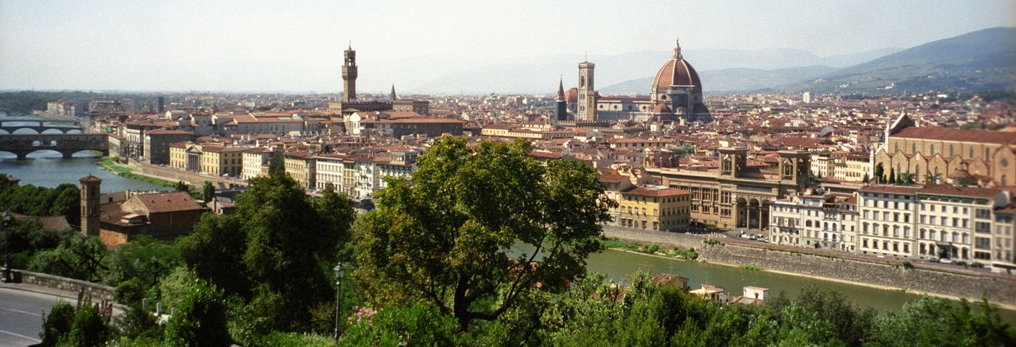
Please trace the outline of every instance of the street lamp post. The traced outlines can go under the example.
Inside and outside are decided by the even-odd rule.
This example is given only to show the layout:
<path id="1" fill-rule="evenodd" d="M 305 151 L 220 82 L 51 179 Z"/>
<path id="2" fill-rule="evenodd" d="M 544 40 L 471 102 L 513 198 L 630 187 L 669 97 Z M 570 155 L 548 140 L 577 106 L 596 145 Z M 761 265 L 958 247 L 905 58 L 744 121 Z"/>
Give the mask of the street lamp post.
<path id="1" fill-rule="evenodd" d="M 339 262 L 333 269 L 335 275 L 337 280 L 336 283 L 337 288 L 336 290 L 336 294 L 335 325 L 334 330 L 333 339 L 337 339 L 339 332 L 339 324 L 341 301 L 341 282 L 344 276 L 345 268 L 343 262 Z"/>
<path id="2" fill-rule="evenodd" d="M 11 276 L 11 272 L 8 261 L 9 253 L 9 249 L 10 237 L 9 232 L 5 238 L 5 243 L 4 266 L 2 272 L 3 277 L 1 281 L 5 283 L 12 282 Z M 11 218 L 11 214 L 9 210 L 4 211 L 2 219 L 3 219 L 2 227 L 4 232 L 8 232 L 7 229 L 7 224 Z"/>

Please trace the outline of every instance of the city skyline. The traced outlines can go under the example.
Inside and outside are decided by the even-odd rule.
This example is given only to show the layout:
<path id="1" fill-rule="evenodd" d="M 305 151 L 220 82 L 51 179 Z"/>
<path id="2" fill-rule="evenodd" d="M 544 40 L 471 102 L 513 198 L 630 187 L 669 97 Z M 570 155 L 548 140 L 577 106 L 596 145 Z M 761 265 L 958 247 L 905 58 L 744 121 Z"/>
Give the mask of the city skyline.
<path id="1" fill-rule="evenodd" d="M 696 50 L 728 49 L 753 50 L 795 48 L 821 56 L 845 55 L 886 48 L 905 48 L 990 27 L 1016 26 L 1016 4 L 1004 1 L 982 1 L 975 4 L 947 2 L 835 3 L 786 2 L 775 4 L 732 2 L 701 4 L 658 2 L 619 4 L 598 1 L 578 4 L 441 2 L 437 4 L 391 2 L 332 4 L 306 2 L 271 4 L 173 2 L 169 4 L 114 2 L 80 4 L 12 1 L 0 5 L 0 90 L 42 89 L 47 90 L 243 91 L 340 92 L 341 51 L 351 44 L 360 56 L 362 92 L 383 92 L 394 83 L 400 92 L 427 93 L 422 86 L 441 75 L 484 67 L 564 56 L 577 59 L 646 51 L 668 52 L 677 37 L 691 58 Z M 566 82 L 574 78 L 574 66 L 560 71 Z"/>

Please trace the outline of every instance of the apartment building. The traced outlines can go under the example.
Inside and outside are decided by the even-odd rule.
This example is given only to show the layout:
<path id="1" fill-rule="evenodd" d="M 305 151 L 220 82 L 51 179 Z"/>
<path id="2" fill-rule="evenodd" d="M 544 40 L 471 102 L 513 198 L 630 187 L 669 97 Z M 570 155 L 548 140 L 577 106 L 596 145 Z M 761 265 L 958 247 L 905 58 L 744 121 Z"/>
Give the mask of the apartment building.
<path id="1" fill-rule="evenodd" d="M 860 244 L 858 248 L 861 253 L 883 256 L 902 257 L 914 257 L 916 253 L 916 243 L 917 213 L 918 203 L 916 194 L 920 187 L 888 186 L 868 186 L 861 189 L 858 196 L 858 208 L 860 212 Z"/>
<path id="2" fill-rule="evenodd" d="M 847 252 L 856 252 L 858 216 L 856 198 L 852 197 L 847 198 L 830 195 L 799 195 L 776 200 L 771 207 L 770 218 L 769 241 L 778 244 L 824 249 L 829 249 Z"/>
<path id="3" fill-rule="evenodd" d="M 691 192 L 679 189 L 662 186 L 648 185 L 644 186 L 633 186 L 620 192 L 621 197 L 619 201 L 617 225 L 625 228 L 660 231 L 670 231 L 687 226 L 690 221 Z"/>

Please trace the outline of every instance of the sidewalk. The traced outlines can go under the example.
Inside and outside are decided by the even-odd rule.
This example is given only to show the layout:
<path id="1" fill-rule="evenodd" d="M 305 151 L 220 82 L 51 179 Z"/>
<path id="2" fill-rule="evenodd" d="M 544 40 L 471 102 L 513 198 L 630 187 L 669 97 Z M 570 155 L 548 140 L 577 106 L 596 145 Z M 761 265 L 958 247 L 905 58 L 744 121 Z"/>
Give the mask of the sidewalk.
<path id="1" fill-rule="evenodd" d="M 20 283 L 0 283 L 0 288 L 7 289 L 30 292 L 64 298 L 72 301 L 76 301 L 78 296 L 77 292 L 66 291 L 42 286 L 32 284 Z"/>

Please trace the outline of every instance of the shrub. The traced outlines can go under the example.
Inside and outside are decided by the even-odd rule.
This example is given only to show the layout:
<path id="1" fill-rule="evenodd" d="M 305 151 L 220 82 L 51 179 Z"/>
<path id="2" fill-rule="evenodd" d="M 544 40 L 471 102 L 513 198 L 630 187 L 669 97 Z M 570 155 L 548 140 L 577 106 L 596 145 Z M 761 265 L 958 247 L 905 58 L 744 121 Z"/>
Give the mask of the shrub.
<path id="1" fill-rule="evenodd" d="M 70 331 L 75 318 L 74 306 L 66 302 L 60 302 L 52 308 L 49 314 L 44 316 L 43 327 L 43 332 L 40 334 L 42 339 L 42 345 L 49 346 L 53 346 L 65 338 Z"/>
<path id="2" fill-rule="evenodd" d="M 68 336 L 69 345 L 74 346 L 97 346 L 105 343 L 110 334 L 110 330 L 107 322 L 99 313 L 99 312 L 86 301 L 78 311 L 74 317 L 73 325 Z"/>
<path id="3" fill-rule="evenodd" d="M 228 346 L 231 342 L 226 323 L 226 307 L 220 290 L 213 285 L 201 280 L 197 280 L 188 283 L 181 296 L 179 305 L 166 326 L 165 333 L 167 343 L 180 346 Z"/>
<path id="4" fill-rule="evenodd" d="M 440 346 L 459 345 L 465 342 L 459 333 L 454 318 L 450 316 L 441 314 L 435 306 L 422 303 L 416 303 L 409 307 L 387 306 L 377 310 L 361 309 L 349 317 L 349 326 L 339 341 L 341 345 L 372 346 L 382 345 L 387 346 L 401 345 L 420 346 Z"/>

